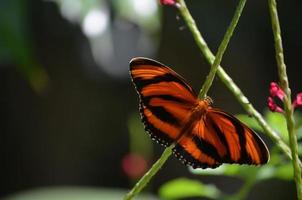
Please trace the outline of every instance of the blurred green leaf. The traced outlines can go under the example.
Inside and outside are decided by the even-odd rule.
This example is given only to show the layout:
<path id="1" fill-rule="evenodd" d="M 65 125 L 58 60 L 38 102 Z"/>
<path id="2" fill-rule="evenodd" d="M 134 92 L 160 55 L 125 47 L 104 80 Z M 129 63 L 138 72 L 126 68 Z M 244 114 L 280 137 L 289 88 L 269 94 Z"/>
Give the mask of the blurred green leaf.
<path id="1" fill-rule="evenodd" d="M 294 116 L 296 125 L 295 128 L 296 130 L 295 131 L 297 135 L 297 139 L 300 140 L 302 139 L 302 113 L 298 111 L 295 111 Z M 298 147 L 301 148 L 302 148 L 302 147 Z"/>
<path id="2" fill-rule="evenodd" d="M 142 3 L 139 3 L 142 1 L 124 0 L 116 0 L 112 2 L 114 6 L 114 7 L 122 17 L 134 22 L 145 29 L 147 31 L 151 33 L 157 33 L 161 26 L 160 14 L 158 5 L 156 1 L 152 0 L 146 0 Z"/>
<path id="3" fill-rule="evenodd" d="M 275 172 L 275 177 L 279 178 L 280 179 L 287 180 L 289 181 L 293 179 L 293 168 L 291 163 L 287 163 L 287 164 L 282 165 L 278 167 L 277 168 Z"/>
<path id="4" fill-rule="evenodd" d="M 34 54 L 33 47 L 33 42 L 30 33 L 28 29 L 29 24 L 27 20 L 28 20 L 28 12 L 27 8 L 26 1 L 10 0 L 12 1 L 5 1 L 1 2 L 0 11 L 0 18 L 6 20 L 0 20 L 0 43 L 3 45 L 0 45 L 0 53 L 4 53 L 4 56 L 0 54 L 0 59 L 4 58 L 8 60 L 17 66 L 17 70 L 27 79 L 32 88 L 38 93 L 42 92 L 47 88 L 49 80 L 48 76 L 44 68 L 39 65 L 37 60 Z"/>
<path id="5" fill-rule="evenodd" d="M 257 181 L 269 179 L 274 177 L 275 175 L 275 168 L 272 166 L 268 164 L 267 165 L 261 166 L 258 167 L 258 171 L 256 173 L 256 177 L 255 177 Z"/>
<path id="6" fill-rule="evenodd" d="M 233 177 L 242 177 L 244 178 L 250 176 L 255 176 L 257 172 L 258 168 L 254 166 L 245 165 L 229 164 L 225 164 L 215 169 L 195 169 L 191 168 L 190 171 L 195 174 L 204 175 L 221 175 Z"/>
<path id="7" fill-rule="evenodd" d="M 149 136 L 144 129 L 143 124 L 140 119 L 139 117 L 139 113 L 135 112 L 136 113 L 132 113 L 129 117 L 128 123 L 130 152 L 134 153 L 138 153 L 149 159 L 153 156 L 153 148 L 152 141 Z"/>
<path id="8" fill-rule="evenodd" d="M 189 169 L 193 174 L 202 175 L 224 175 L 227 170 L 228 170 L 226 165 L 223 165 L 221 166 L 213 169 L 209 168 L 205 169 L 201 169 L 199 168 L 195 169 L 191 167 L 189 167 Z"/>
<path id="9" fill-rule="evenodd" d="M 302 113 L 296 110 L 294 114 L 295 121 L 296 123 L 296 127 L 302 127 Z"/>
<path id="10" fill-rule="evenodd" d="M 288 142 L 288 138 L 287 129 L 286 121 L 283 115 L 284 114 L 271 112 L 270 111 L 266 111 L 264 115 L 266 120 L 267 120 L 268 124 L 278 133 L 279 133 L 282 138 L 287 142 Z"/>
<path id="11" fill-rule="evenodd" d="M 219 197 L 221 193 L 219 189 L 217 189 L 217 187 L 213 185 L 207 185 L 202 183 L 202 182 L 185 178 L 179 178 L 168 182 L 161 186 L 160 191 L 159 189 L 159 194 L 162 199 L 166 199 L 168 200 L 184 198 L 193 197 L 200 197 L 217 198 Z"/>
<path id="12" fill-rule="evenodd" d="M 49 187 L 45 188 L 41 188 L 22 192 L 8 196 L 1 200 L 115 200 L 123 198 L 127 191 L 119 189 L 103 189 L 99 188 L 81 187 Z M 159 199 L 151 195 L 141 194 L 135 199 L 140 200 L 156 200 Z"/>
<path id="13" fill-rule="evenodd" d="M 264 130 L 262 128 L 255 119 L 245 114 L 239 114 L 235 116 L 241 121 L 248 125 L 248 126 L 256 131 L 260 131 Z"/>

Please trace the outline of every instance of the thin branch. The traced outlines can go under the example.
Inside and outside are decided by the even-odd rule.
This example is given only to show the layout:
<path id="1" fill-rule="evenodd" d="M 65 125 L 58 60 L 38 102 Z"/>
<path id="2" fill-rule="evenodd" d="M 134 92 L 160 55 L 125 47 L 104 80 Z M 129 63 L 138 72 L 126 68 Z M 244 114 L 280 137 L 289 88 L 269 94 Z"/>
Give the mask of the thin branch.
<path id="1" fill-rule="evenodd" d="M 291 151 L 293 168 L 294 172 L 294 176 L 296 184 L 297 195 L 299 200 L 302 200 L 302 188 L 301 167 L 299 158 L 298 153 L 298 147 L 296 135 L 294 131 L 295 127 L 295 123 L 293 114 L 294 110 L 292 104 L 291 95 L 291 91 L 289 85 L 286 69 L 286 66 L 284 60 L 284 56 L 282 43 L 281 30 L 278 15 L 276 1 L 274 0 L 268 0 L 270 15 L 272 26 L 273 33 L 274 37 L 277 65 L 280 84 L 286 95 L 283 102 L 284 104 L 285 116 L 287 123 L 287 131 L 288 129 L 290 147 Z"/>
<path id="2" fill-rule="evenodd" d="M 240 1 L 236 9 L 234 17 L 233 17 L 231 22 L 218 49 L 218 51 L 212 65 L 209 73 L 199 93 L 199 98 L 203 99 L 205 98 L 208 91 L 211 86 L 218 68 L 220 64 L 225 51 L 227 47 L 235 29 L 237 25 L 242 12 L 244 7 L 246 3 L 246 0 L 240 0 Z M 182 7 L 179 9 L 183 9 Z"/>

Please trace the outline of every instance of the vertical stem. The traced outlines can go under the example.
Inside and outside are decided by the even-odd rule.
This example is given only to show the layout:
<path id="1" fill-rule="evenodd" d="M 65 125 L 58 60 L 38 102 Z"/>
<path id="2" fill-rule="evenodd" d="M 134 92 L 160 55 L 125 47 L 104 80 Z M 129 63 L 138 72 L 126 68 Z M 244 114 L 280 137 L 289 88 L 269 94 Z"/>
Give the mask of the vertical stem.
<path id="1" fill-rule="evenodd" d="M 284 56 L 282 43 L 281 30 L 278 15 L 276 1 L 274 0 L 268 0 L 270 14 L 274 38 L 277 64 L 280 84 L 286 95 L 284 99 L 285 116 L 287 123 L 287 131 L 288 129 L 290 147 L 291 151 L 293 168 L 294 172 L 294 176 L 296 184 L 297 195 L 299 200 L 302 200 L 302 186 L 301 169 L 301 165 L 298 165 L 300 161 L 298 155 L 298 147 L 296 135 L 294 131 L 295 127 L 295 123 L 293 115 L 294 109 L 292 105 L 291 95 L 291 91 L 289 85 L 286 69 L 286 66 L 284 60 Z"/>
<path id="2" fill-rule="evenodd" d="M 213 81 L 218 68 L 220 64 L 225 51 L 227 47 L 235 29 L 238 23 L 240 17 L 242 13 L 244 7 L 246 3 L 246 0 L 240 0 L 235 12 L 235 13 L 223 39 L 218 49 L 216 56 L 212 65 L 209 73 L 199 93 L 199 98 L 204 99 Z"/>

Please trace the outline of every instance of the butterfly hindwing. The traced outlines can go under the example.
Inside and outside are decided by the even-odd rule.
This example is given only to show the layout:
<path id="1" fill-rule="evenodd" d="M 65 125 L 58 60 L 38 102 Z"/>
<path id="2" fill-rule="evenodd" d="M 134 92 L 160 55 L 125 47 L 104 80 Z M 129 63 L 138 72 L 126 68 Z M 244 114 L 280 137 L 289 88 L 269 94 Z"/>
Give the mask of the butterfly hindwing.
<path id="1" fill-rule="evenodd" d="M 156 61 L 144 58 L 135 58 L 130 61 L 130 73 L 140 98 L 140 113 L 146 129 L 151 135 L 151 137 L 157 140 L 161 144 L 166 146 L 171 144 L 175 139 L 179 137 L 181 127 L 183 127 L 184 119 L 189 116 L 192 108 L 196 102 L 197 96 L 191 87 L 186 83 L 184 79 L 171 69 Z"/>
<path id="2" fill-rule="evenodd" d="M 174 153 L 182 162 L 195 168 L 215 168 L 223 163 L 223 158 L 227 156 L 228 154 L 226 143 L 222 140 L 220 135 L 213 129 L 213 127 L 208 124 L 205 115 L 205 117 L 198 118 L 194 119 L 190 129 L 188 129 L 188 133 L 184 133 L 184 136 L 180 138 L 176 145 L 174 149 Z"/>
<path id="3" fill-rule="evenodd" d="M 220 110 L 209 108 L 208 112 L 206 117 L 207 119 L 206 123 L 210 126 L 214 127 L 216 133 L 222 136 L 220 141 L 225 141 L 224 143 L 227 150 L 227 156 L 222 158 L 222 162 L 227 163 L 250 164 L 255 165 L 264 164 L 268 162 L 269 156 L 268 150 L 265 144 L 259 136 L 255 132 L 232 115 Z"/>
<path id="4" fill-rule="evenodd" d="M 246 164 L 257 165 L 266 163 L 269 158 L 267 147 L 257 134 L 253 130 L 249 128 L 232 115 L 220 110 L 209 108 L 206 115 L 201 119 L 197 119 L 193 126 L 188 131 L 191 133 L 184 133 L 184 136 L 179 139 L 174 149 L 174 153 L 182 162 L 195 168 L 215 168 L 224 163 L 229 163 Z"/>

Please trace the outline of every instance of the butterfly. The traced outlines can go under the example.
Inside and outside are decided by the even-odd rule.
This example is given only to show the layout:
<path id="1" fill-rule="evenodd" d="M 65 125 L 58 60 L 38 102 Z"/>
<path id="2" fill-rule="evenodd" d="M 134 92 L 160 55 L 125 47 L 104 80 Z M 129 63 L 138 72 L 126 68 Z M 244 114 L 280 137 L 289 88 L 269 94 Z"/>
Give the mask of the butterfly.
<path id="1" fill-rule="evenodd" d="M 183 78 L 170 68 L 154 60 L 137 56 L 130 61 L 130 74 L 140 99 L 139 108 L 141 118 L 146 130 L 154 140 L 164 146 L 168 146 L 174 143 L 173 154 L 185 164 L 197 168 L 215 168 L 224 163 L 234 163 L 241 164 L 258 165 L 267 163 L 269 159 L 269 151 L 262 139 L 251 129 L 231 114 L 211 106 L 212 102 L 211 98 L 200 99 L 189 84 Z"/>

